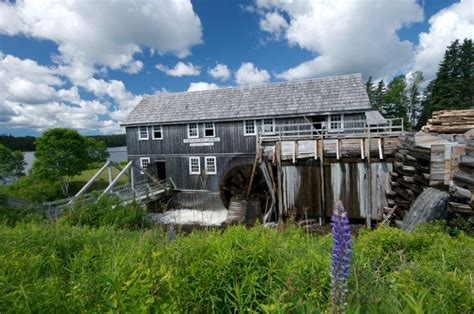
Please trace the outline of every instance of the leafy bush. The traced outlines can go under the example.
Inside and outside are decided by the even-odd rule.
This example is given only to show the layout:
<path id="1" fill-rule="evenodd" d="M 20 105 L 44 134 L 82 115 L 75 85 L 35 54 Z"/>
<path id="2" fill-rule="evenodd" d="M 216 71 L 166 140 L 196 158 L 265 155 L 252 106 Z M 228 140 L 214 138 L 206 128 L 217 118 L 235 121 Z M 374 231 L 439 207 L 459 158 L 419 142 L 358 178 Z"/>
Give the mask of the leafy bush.
<path id="1" fill-rule="evenodd" d="M 59 183 L 47 180 L 41 179 L 31 175 L 21 177 L 9 185 L 0 187 L 0 191 L 5 194 L 39 203 L 44 202 L 55 200 L 63 197 Z"/>
<path id="2" fill-rule="evenodd" d="M 63 220 L 72 225 L 83 226 L 83 225 L 99 227 L 100 226 L 114 226 L 123 228 L 134 229 L 143 228 L 146 224 L 146 208 L 144 208 L 135 203 L 124 205 L 122 201 L 116 197 L 112 197 L 104 196 L 96 202 L 85 201 L 81 199 L 75 202 L 74 206 L 67 212 Z M 93 199 L 98 198 L 98 194 L 93 197 Z"/>
<path id="3" fill-rule="evenodd" d="M 41 221 L 44 220 L 44 217 L 35 212 L 32 208 L 28 207 L 22 208 L 11 208 L 0 205 L 0 223 L 10 226 L 14 226 L 18 223 L 23 222 Z"/>
<path id="4" fill-rule="evenodd" d="M 319 237 L 305 235 L 301 230 L 291 227 L 282 232 L 258 226 L 249 230 L 241 226 L 230 227 L 225 230 L 196 231 L 187 236 L 178 233 L 174 242 L 168 244 L 166 232 L 159 228 L 136 231 L 107 227 L 70 226 L 63 224 L 30 223 L 18 225 L 14 228 L 0 225 L 0 313 L 13 309 L 19 312 L 102 312 L 109 311 L 132 312 L 259 312 L 274 313 L 327 312 L 330 308 L 329 299 L 330 289 L 329 264 L 331 236 Z M 474 240 L 462 234 L 454 239 L 436 227 L 428 231 L 418 230 L 409 234 L 396 229 L 385 228 L 363 233 L 354 241 L 353 265 L 349 282 L 349 312 L 410 313 L 416 312 L 451 313 L 468 313 L 474 306 L 474 302 L 470 287 L 474 260 Z"/>

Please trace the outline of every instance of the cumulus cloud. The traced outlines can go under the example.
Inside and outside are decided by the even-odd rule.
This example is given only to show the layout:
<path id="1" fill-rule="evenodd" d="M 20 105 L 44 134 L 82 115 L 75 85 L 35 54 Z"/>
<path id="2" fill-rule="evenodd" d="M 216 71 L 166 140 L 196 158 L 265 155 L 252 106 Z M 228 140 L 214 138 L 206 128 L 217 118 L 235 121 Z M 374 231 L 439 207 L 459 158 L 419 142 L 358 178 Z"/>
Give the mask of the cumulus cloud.
<path id="1" fill-rule="evenodd" d="M 213 78 L 216 79 L 218 79 L 224 81 L 229 79 L 231 74 L 230 70 L 228 69 L 227 65 L 218 63 L 214 68 L 208 70 L 209 75 Z"/>
<path id="2" fill-rule="evenodd" d="M 202 42 L 202 29 L 200 20 L 194 11 L 190 1 L 144 0 L 129 2 L 107 0 L 97 1 L 52 1 L 23 0 L 13 3 L 0 3 L 0 32 L 9 35 L 22 34 L 36 38 L 50 40 L 58 44 L 60 55 L 58 59 L 67 65 L 74 64 L 79 64 L 91 67 L 95 65 L 102 65 L 115 70 L 122 70 L 132 73 L 136 73 L 142 68 L 143 64 L 135 59 L 135 54 L 141 51 L 142 47 L 148 47 L 160 53 L 171 53 L 181 57 L 189 55 L 191 47 Z"/>
<path id="3" fill-rule="evenodd" d="M 162 64 L 157 64 L 155 67 L 159 70 L 166 73 L 167 75 L 176 77 L 189 76 L 196 76 L 200 74 L 200 67 L 196 66 L 191 63 L 185 63 L 180 61 L 172 68 L 170 68 Z"/>
<path id="4" fill-rule="evenodd" d="M 78 86 L 71 86 L 62 80 L 62 71 L 58 68 L 42 66 L 30 59 L 21 59 L 11 55 L 6 55 L 0 52 L 0 127 L 21 127 L 42 130 L 52 127 L 69 127 L 79 129 L 95 130 L 104 133 L 115 133 L 120 130 L 118 123 L 138 102 L 142 98 L 132 94 L 126 90 L 123 82 L 114 80 L 108 81 L 91 78 L 79 86 L 92 93 L 99 99 L 91 100 L 85 100 L 81 99 Z M 111 107 L 108 100 L 112 100 L 116 105 Z"/>
<path id="5" fill-rule="evenodd" d="M 218 85 L 214 83 L 200 82 L 192 82 L 189 86 L 187 90 L 189 92 L 197 91 L 210 90 L 218 89 L 219 87 Z"/>
<path id="6" fill-rule="evenodd" d="M 474 0 L 465 0 L 458 3 L 453 4 L 432 16 L 429 20 L 430 27 L 428 32 L 423 32 L 419 34 L 419 46 L 417 47 L 412 71 L 420 70 L 424 72 L 425 77 L 428 81 L 434 78 L 439 65 L 443 58 L 447 46 L 456 39 L 472 38 L 474 35 Z"/>
<path id="7" fill-rule="evenodd" d="M 146 47 L 153 53 L 175 55 L 180 58 L 190 55 L 192 47 L 202 43 L 202 28 L 200 20 L 194 11 L 190 0 L 177 1 L 159 0 L 141 0 L 130 2 L 107 0 L 95 2 L 88 1 L 21 0 L 17 1 L 0 2 L 0 35 L 14 36 L 23 35 L 32 38 L 51 41 L 57 44 L 58 53 L 52 57 L 55 67 L 45 67 L 30 59 L 20 59 L 0 52 L 0 126 L 42 129 L 52 126 L 64 126 L 97 130 L 103 133 L 119 131 L 119 123 L 140 100 L 141 96 L 130 93 L 122 82 L 117 80 L 97 79 L 98 74 L 105 78 L 109 69 L 123 71 L 129 74 L 135 74 L 142 70 L 145 64 L 138 58 Z M 82 100 L 80 94 L 83 90 L 91 93 L 97 98 L 92 100 Z M 173 73 L 179 75 L 180 67 Z"/>
<path id="8" fill-rule="evenodd" d="M 361 72 L 367 76 L 382 77 L 394 74 L 402 68 L 409 66 L 413 55 L 413 44 L 408 41 L 401 41 L 396 32 L 401 28 L 412 23 L 422 21 L 423 17 L 422 9 L 416 0 L 378 1 L 345 0 L 325 1 L 321 0 L 301 1 L 284 1 L 258 0 L 255 5 L 261 16 L 260 25 L 261 30 L 275 35 L 281 33 L 281 37 L 291 46 L 296 46 L 314 53 L 314 58 L 280 73 L 279 77 L 289 80 L 319 76 L 357 72 Z M 288 16 L 288 23 L 283 17 Z"/>
<path id="9" fill-rule="evenodd" d="M 235 80 L 238 85 L 242 85 L 257 84 L 261 83 L 268 82 L 270 78 L 270 74 L 264 69 L 261 70 L 254 66 L 253 63 L 247 62 L 241 64 L 240 68 L 236 71 L 235 76 Z"/>

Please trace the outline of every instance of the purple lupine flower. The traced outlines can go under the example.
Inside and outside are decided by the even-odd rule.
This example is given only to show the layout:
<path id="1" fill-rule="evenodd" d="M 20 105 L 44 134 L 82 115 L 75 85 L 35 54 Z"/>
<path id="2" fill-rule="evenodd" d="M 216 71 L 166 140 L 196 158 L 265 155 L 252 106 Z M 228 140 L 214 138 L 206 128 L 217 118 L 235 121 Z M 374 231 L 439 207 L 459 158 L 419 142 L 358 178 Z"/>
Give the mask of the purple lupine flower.
<path id="1" fill-rule="evenodd" d="M 349 274 L 350 262 L 352 251 L 352 245 L 349 221 L 346 210 L 344 208 L 340 200 L 337 204 L 331 219 L 332 224 L 333 245 L 331 259 L 331 273 L 332 295 L 332 305 L 333 313 L 344 313 L 344 310 L 347 304 L 347 293 L 348 295 L 347 285 Z"/>
<path id="2" fill-rule="evenodd" d="M 169 242 L 173 242 L 175 238 L 175 224 L 173 223 L 174 224 L 170 224 L 170 226 L 168 234 L 168 238 Z"/>

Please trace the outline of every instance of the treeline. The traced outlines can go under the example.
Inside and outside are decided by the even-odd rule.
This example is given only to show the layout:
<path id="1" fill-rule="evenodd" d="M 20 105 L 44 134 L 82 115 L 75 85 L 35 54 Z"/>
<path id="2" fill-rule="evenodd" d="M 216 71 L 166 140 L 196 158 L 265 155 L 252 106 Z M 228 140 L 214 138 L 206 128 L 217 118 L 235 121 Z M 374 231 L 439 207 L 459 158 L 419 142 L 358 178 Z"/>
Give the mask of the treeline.
<path id="1" fill-rule="evenodd" d="M 35 142 L 37 138 L 32 136 L 26 136 L 18 137 L 10 135 L 0 135 L 0 144 L 5 146 L 12 150 L 29 151 L 36 151 Z M 101 135 L 87 136 L 97 140 L 103 141 L 107 147 L 118 147 L 125 146 L 126 144 L 125 134 L 120 134 L 116 135 Z"/>
<path id="2" fill-rule="evenodd" d="M 386 86 L 382 79 L 376 85 L 370 77 L 365 86 L 373 108 L 379 110 L 387 118 L 403 118 L 408 129 L 420 129 L 431 116 L 433 111 L 448 109 L 468 109 L 474 107 L 474 60 L 472 39 L 465 39 L 462 43 L 456 39 L 446 50 L 443 60 L 440 65 L 435 78 L 425 86 L 425 78 L 421 71 L 413 72 L 408 78 L 403 75 L 394 77 Z"/>

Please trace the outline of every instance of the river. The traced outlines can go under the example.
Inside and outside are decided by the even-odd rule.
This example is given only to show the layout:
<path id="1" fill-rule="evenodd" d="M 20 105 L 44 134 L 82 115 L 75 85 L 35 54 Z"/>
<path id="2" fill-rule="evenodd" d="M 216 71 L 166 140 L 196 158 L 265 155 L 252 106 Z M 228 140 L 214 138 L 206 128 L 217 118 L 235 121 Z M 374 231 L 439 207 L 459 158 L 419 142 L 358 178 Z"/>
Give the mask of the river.
<path id="1" fill-rule="evenodd" d="M 117 147 L 109 148 L 107 149 L 110 155 L 108 159 L 108 160 L 118 162 L 123 161 L 127 161 L 127 151 L 125 146 L 123 147 Z M 35 158 L 34 156 L 34 152 L 28 151 L 30 152 L 24 152 L 24 159 L 26 164 L 25 166 L 24 173 L 26 174 L 31 169 L 32 165 L 33 162 Z"/>

